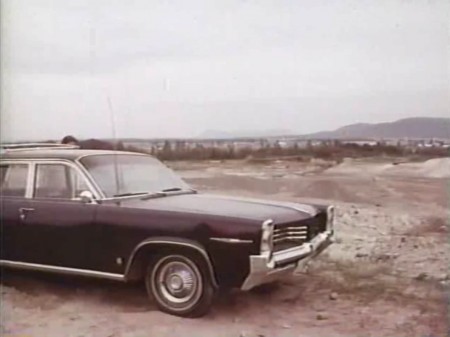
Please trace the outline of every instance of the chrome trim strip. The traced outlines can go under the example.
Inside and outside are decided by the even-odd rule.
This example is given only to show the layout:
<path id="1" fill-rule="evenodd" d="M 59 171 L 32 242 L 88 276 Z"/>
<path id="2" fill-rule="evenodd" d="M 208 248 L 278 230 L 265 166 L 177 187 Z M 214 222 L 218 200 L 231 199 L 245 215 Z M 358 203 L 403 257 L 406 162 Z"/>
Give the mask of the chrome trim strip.
<path id="1" fill-rule="evenodd" d="M 304 225 L 302 226 L 294 227 L 290 227 L 276 228 L 274 229 L 274 233 L 282 232 L 289 231 L 296 231 L 298 232 L 303 231 L 307 231 L 308 227 L 309 226 Z"/>
<path id="2" fill-rule="evenodd" d="M 155 157 L 149 154 L 143 153 L 126 151 L 114 150 L 98 150 L 102 152 L 98 153 L 93 153 L 81 155 L 75 159 L 75 161 L 79 161 L 84 158 L 86 157 L 93 156 L 114 155 L 130 155 L 147 156 L 151 157 L 155 159 L 157 159 Z"/>
<path id="3" fill-rule="evenodd" d="M 296 236 L 300 235 L 302 236 L 307 235 L 307 231 L 288 231 L 284 232 L 278 232 L 274 234 L 274 238 L 277 237 L 283 236 L 298 235 Z"/>
<path id="4" fill-rule="evenodd" d="M 145 240 L 136 246 L 133 250 L 128 259 L 126 267 L 124 276 L 126 280 L 129 273 L 135 256 L 139 250 L 143 247 L 147 245 L 158 244 L 162 244 L 175 245 L 187 247 L 192 248 L 199 252 L 204 258 L 206 263 L 207 263 L 213 285 L 218 289 L 218 284 L 215 276 L 214 269 L 208 254 L 207 254 L 206 250 L 197 244 L 191 243 L 190 242 L 173 240 L 160 238 L 151 239 Z"/>
<path id="5" fill-rule="evenodd" d="M 273 239 L 278 238 L 290 236 L 307 236 L 307 232 L 284 232 L 280 233 L 274 234 Z"/>
<path id="6" fill-rule="evenodd" d="M 287 237 L 279 238 L 274 239 L 274 243 L 291 242 L 295 242 L 299 241 L 301 242 L 306 240 L 308 238 L 305 236 L 299 236 L 293 237 L 295 236 L 291 236 Z"/>
<path id="7" fill-rule="evenodd" d="M 73 268 L 55 266 L 31 263 L 13 261 L 5 260 L 0 260 L 0 266 L 18 269 L 25 270 L 30 270 L 47 272 L 51 272 L 60 274 L 73 275 L 92 277 L 112 280 L 119 281 L 125 281 L 124 275 L 97 271 Z"/>
<path id="8" fill-rule="evenodd" d="M 23 151 L 37 150 L 60 149 L 77 149 L 80 147 L 76 145 L 63 144 L 55 143 L 14 143 L 12 144 L 1 144 L 0 149 L 8 150 L 6 151 L 10 152 Z"/>
<path id="9" fill-rule="evenodd" d="M 32 199 L 34 195 L 34 189 L 36 178 L 36 164 L 35 162 L 31 162 L 29 167 L 29 171 L 27 183 L 27 188 L 25 197 L 28 199 Z"/>
<path id="10" fill-rule="evenodd" d="M 55 147 L 35 147 L 31 148 L 14 148 L 4 149 L 6 153 L 26 152 L 32 151 L 45 150 L 63 150 L 74 149 L 78 149 L 78 147 L 67 147 L 63 148 Z"/>
<path id="11" fill-rule="evenodd" d="M 335 213 L 335 206 L 333 205 L 329 205 L 327 208 L 327 222 L 326 227 L 327 225 L 327 230 L 333 230 L 334 225 Z"/>
<path id="12" fill-rule="evenodd" d="M 237 244 L 249 244 L 253 243 L 253 240 L 247 240 L 232 238 L 231 238 L 212 237 L 211 236 L 210 240 L 224 243 Z"/>
<path id="13" fill-rule="evenodd" d="M 272 254 L 273 250 L 273 237 L 274 221 L 271 219 L 267 219 L 262 223 L 261 228 L 261 236 L 260 253 L 269 256 Z M 267 231 L 268 235 L 269 235 L 268 242 L 265 242 L 264 235 L 265 237 Z"/>

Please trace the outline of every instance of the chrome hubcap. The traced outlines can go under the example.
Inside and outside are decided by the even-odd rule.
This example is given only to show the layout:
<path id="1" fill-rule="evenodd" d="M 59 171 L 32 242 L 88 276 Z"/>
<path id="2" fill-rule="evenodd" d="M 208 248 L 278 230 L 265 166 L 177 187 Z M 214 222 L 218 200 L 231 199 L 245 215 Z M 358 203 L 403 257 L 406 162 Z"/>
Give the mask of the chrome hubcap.
<path id="1" fill-rule="evenodd" d="M 197 293 L 198 284 L 194 270 L 188 264 L 178 261 L 172 261 L 162 266 L 158 275 L 158 285 L 159 291 L 168 301 L 176 303 L 183 303 L 189 301 Z"/>
<path id="2" fill-rule="evenodd" d="M 174 291 L 175 291 L 179 290 L 183 288 L 183 281 L 179 275 L 172 275 L 168 284 L 168 287 Z"/>

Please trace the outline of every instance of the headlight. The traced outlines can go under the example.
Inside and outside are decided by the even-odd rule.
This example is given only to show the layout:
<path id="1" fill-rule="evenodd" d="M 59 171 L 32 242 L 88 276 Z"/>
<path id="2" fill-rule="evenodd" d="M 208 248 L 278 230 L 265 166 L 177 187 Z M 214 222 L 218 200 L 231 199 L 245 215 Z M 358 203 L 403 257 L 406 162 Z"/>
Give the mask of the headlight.
<path id="1" fill-rule="evenodd" d="M 334 226 L 335 208 L 334 206 L 328 206 L 327 211 L 327 230 L 333 230 Z"/>
<path id="2" fill-rule="evenodd" d="M 273 250 L 273 225 L 274 225 L 272 220 L 268 220 L 263 223 L 262 228 L 261 245 L 261 249 L 260 249 L 262 254 L 266 254 L 271 255 Z"/>

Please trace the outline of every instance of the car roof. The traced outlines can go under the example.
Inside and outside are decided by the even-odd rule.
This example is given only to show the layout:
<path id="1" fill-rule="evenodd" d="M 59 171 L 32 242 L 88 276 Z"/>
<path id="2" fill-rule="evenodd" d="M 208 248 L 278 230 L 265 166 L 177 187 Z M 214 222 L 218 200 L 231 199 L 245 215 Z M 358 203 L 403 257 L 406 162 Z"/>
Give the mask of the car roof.
<path id="1" fill-rule="evenodd" d="M 56 148 L 52 149 L 25 149 L 5 151 L 6 152 L 2 153 L 0 159 L 3 160 L 32 160 L 45 159 L 58 160 L 56 159 L 73 161 L 85 156 L 114 154 L 121 155 L 145 155 L 141 153 L 124 151 L 102 150 L 74 149 L 65 149 Z"/>

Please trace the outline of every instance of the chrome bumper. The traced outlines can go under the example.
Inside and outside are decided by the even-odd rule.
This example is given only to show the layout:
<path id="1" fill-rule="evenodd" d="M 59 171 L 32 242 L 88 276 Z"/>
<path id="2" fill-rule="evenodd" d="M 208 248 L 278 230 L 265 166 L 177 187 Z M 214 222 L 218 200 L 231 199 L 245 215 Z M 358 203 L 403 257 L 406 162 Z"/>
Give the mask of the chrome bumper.
<path id="1" fill-rule="evenodd" d="M 314 239 L 309 242 L 305 243 L 300 246 L 274 253 L 271 257 L 267 255 L 254 255 L 250 256 L 250 270 L 249 274 L 242 285 L 240 290 L 249 290 L 256 286 L 274 281 L 282 278 L 287 275 L 292 274 L 297 267 L 300 261 L 307 258 L 312 258 L 319 254 L 331 244 L 333 243 L 334 231 L 326 231 L 316 236 Z"/>

